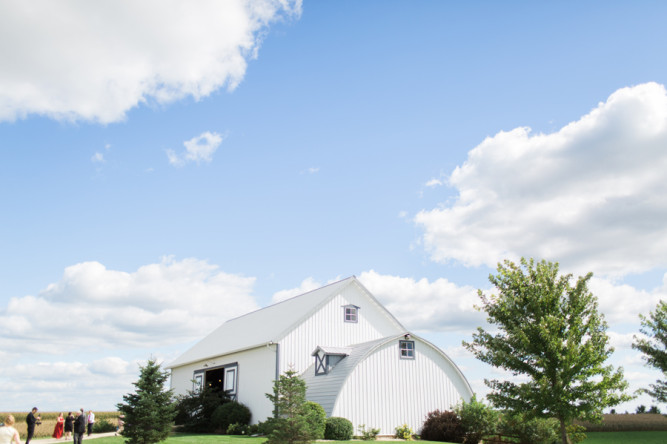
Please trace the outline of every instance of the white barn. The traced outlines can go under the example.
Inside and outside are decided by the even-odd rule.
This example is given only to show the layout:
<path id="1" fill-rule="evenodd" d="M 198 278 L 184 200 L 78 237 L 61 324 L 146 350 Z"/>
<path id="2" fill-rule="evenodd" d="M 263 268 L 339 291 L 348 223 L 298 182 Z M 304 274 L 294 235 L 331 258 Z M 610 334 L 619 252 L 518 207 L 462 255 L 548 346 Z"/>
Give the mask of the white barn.
<path id="1" fill-rule="evenodd" d="M 396 426 L 407 424 L 415 431 L 419 431 L 428 412 L 448 409 L 463 399 L 468 401 L 473 393 L 467 380 L 448 356 L 434 345 L 406 330 L 354 276 L 228 321 L 167 366 L 171 371 L 171 386 L 176 394 L 183 394 L 204 384 L 222 387 L 251 409 L 254 424 L 272 415 L 273 406 L 264 394 L 272 392 L 273 381 L 290 368 L 299 372 L 307 383 L 307 398 L 322 405 L 328 415 L 348 418 L 356 429 L 360 424 L 380 429 L 382 435 L 392 435 Z"/>

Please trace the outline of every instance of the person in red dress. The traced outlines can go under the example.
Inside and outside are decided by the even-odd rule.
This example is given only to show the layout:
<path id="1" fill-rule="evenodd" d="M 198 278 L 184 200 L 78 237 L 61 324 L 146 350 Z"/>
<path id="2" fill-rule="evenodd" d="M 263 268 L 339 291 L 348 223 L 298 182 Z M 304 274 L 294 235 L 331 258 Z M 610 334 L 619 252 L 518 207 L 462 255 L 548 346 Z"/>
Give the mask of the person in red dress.
<path id="1" fill-rule="evenodd" d="M 63 436 L 64 422 L 63 413 L 60 413 L 57 419 L 57 420 L 52 437 L 58 439 L 59 439 Z"/>

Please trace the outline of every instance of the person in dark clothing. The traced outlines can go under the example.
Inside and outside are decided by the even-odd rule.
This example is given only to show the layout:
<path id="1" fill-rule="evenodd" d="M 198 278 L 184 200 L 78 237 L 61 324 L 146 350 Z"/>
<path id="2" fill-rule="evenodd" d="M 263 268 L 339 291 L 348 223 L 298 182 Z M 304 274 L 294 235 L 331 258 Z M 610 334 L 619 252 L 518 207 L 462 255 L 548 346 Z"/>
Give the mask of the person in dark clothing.
<path id="1" fill-rule="evenodd" d="M 65 419 L 64 429 L 65 435 L 65 439 L 70 439 L 72 435 L 74 418 L 72 412 L 68 412 L 68 414 L 66 418 Z"/>
<path id="2" fill-rule="evenodd" d="M 74 427 L 73 434 L 74 438 L 73 440 L 73 444 L 81 444 L 83 440 L 83 436 L 86 432 L 86 416 L 82 408 L 77 414 L 77 416 L 74 422 Z"/>
<path id="3" fill-rule="evenodd" d="M 34 435 L 35 427 L 37 424 L 41 423 L 41 419 L 39 416 L 35 416 L 38 410 L 36 406 L 31 411 L 26 417 L 27 429 L 27 433 L 26 444 L 29 444 Z"/>

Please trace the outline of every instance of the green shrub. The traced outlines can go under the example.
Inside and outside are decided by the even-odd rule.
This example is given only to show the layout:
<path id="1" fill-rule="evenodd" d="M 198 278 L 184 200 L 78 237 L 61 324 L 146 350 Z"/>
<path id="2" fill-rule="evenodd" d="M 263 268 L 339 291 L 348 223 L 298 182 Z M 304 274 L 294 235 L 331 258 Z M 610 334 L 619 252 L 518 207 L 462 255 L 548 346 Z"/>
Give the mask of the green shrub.
<path id="1" fill-rule="evenodd" d="M 353 430 L 353 425 L 348 419 L 340 417 L 330 417 L 326 419 L 324 439 L 331 440 L 339 440 L 344 441 L 352 439 L 354 428 Z"/>
<path id="2" fill-rule="evenodd" d="M 519 444 L 549 444 L 560 441 L 558 421 L 553 418 L 537 418 L 527 419 L 524 415 L 509 413 L 502 414 L 499 430 L 501 434 L 515 436 L 519 439 Z"/>
<path id="3" fill-rule="evenodd" d="M 227 436 L 228 435 L 244 435 L 248 436 L 251 435 L 251 428 L 249 425 L 245 424 L 234 423 L 229 425 L 226 431 Z"/>
<path id="4" fill-rule="evenodd" d="M 230 401 L 219 406 L 215 409 L 211 417 L 212 429 L 221 433 L 225 433 L 231 424 L 248 425 L 251 419 L 251 412 L 245 405 L 235 401 Z"/>
<path id="5" fill-rule="evenodd" d="M 572 444 L 576 444 L 581 442 L 585 440 L 587 436 L 585 435 L 586 428 L 580 425 L 572 424 L 569 424 L 566 429 L 567 433 Z"/>
<path id="6" fill-rule="evenodd" d="M 463 443 L 465 435 L 460 419 L 456 413 L 451 411 L 444 411 L 436 410 L 428 414 L 422 428 L 421 439 L 425 440 L 458 443 Z"/>
<path id="7" fill-rule="evenodd" d="M 465 444 L 478 444 L 484 436 L 488 436 L 496 433 L 499 417 L 499 413 L 490 407 L 477 400 L 474 394 L 469 403 L 464 401 L 455 407 L 455 412 L 459 418 L 465 435 Z"/>
<path id="8" fill-rule="evenodd" d="M 269 417 L 263 422 L 259 422 L 257 425 L 257 432 L 261 435 L 267 436 L 271 434 L 279 425 L 279 421 L 277 418 Z"/>
<path id="9" fill-rule="evenodd" d="M 200 433 L 213 432 L 214 428 L 211 420 L 214 411 L 220 406 L 230 401 L 229 397 L 224 391 L 209 387 L 205 387 L 198 391 L 188 391 L 187 395 L 178 396 L 176 400 L 177 412 L 175 423 L 183 426 L 182 431 Z"/>
<path id="10" fill-rule="evenodd" d="M 113 424 L 105 419 L 100 419 L 94 423 L 93 430 L 94 433 L 100 433 L 115 432 L 117 428 L 118 427 L 114 424 Z"/>
<path id="11" fill-rule="evenodd" d="M 412 440 L 413 431 L 407 424 L 403 424 L 403 425 L 395 428 L 395 437 L 399 439 L 410 440 Z"/>
<path id="12" fill-rule="evenodd" d="M 311 436 L 313 440 L 324 439 L 326 423 L 326 413 L 323 407 L 315 402 L 309 401 L 305 403 L 306 417 L 309 427 Z"/>
<path id="13" fill-rule="evenodd" d="M 358 426 L 358 430 L 360 433 L 360 437 L 361 439 L 366 441 L 371 440 L 376 440 L 378 435 L 380 431 L 380 429 L 374 428 L 366 429 L 365 424 L 363 424 Z"/>
<path id="14" fill-rule="evenodd" d="M 251 436 L 260 434 L 259 433 L 259 428 L 258 424 L 250 424 L 249 426 L 248 424 L 248 429 L 247 434 Z"/>

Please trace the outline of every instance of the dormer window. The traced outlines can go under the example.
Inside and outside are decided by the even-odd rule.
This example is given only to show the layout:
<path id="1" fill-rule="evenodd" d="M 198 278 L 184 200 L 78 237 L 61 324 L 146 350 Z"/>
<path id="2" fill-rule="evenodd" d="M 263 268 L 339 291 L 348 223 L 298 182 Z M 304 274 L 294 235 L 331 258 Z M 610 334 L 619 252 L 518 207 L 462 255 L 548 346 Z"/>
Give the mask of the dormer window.
<path id="1" fill-rule="evenodd" d="M 357 323 L 358 321 L 358 311 L 360 307 L 353 305 L 345 305 L 344 307 L 343 305 L 344 311 L 344 321 L 346 322 L 353 323 Z"/>
<path id="2" fill-rule="evenodd" d="M 400 359 L 415 359 L 415 345 L 414 341 L 408 340 L 399 340 L 399 351 Z"/>
<path id="3" fill-rule="evenodd" d="M 318 346 L 316 350 L 312 354 L 315 358 L 315 376 L 328 374 L 339 362 L 349 355 L 349 349 L 338 347 L 324 347 Z"/>

